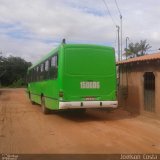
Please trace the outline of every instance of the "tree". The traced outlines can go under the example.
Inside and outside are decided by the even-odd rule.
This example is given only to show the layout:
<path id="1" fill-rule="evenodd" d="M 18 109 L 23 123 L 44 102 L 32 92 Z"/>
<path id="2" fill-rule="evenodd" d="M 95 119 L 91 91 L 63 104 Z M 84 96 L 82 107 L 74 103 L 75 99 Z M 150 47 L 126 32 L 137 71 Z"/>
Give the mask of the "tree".
<path id="1" fill-rule="evenodd" d="M 148 50 L 153 46 L 150 46 L 147 42 L 147 40 L 141 40 L 140 43 L 140 54 L 141 56 L 146 54 L 147 50 Z"/>
<path id="2" fill-rule="evenodd" d="M 0 81 L 1 79 L 1 78 L 5 73 L 6 71 L 4 67 L 3 68 L 3 64 L 4 64 L 6 60 L 4 56 L 3 58 L 3 54 L 4 53 L 0 52 Z M 0 87 L 1 85 L 1 81 L 0 82 Z"/>
<path id="3" fill-rule="evenodd" d="M 1 85 L 6 86 L 12 85 L 14 83 L 15 85 L 15 83 L 20 81 L 21 80 L 24 84 L 24 80 L 27 72 L 28 67 L 31 66 L 31 62 L 27 62 L 23 59 L 19 57 L 15 57 L 11 56 L 6 58 L 7 57 L 2 56 L 2 53 L 0 56 L 0 77 L 1 75 L 0 79 Z"/>
<path id="4" fill-rule="evenodd" d="M 128 45 L 128 49 L 125 48 L 125 54 L 123 54 L 130 58 L 141 56 L 145 55 L 149 48 L 150 50 L 151 46 L 147 43 L 147 40 L 142 40 L 139 42 L 133 43 L 133 42 Z"/>

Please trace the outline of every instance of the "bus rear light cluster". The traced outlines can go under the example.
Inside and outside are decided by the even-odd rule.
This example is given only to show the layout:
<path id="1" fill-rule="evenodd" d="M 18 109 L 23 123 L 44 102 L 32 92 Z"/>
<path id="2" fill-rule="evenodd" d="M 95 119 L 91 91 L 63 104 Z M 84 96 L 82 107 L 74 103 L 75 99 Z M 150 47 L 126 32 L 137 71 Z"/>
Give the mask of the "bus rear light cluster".
<path id="1" fill-rule="evenodd" d="M 59 97 L 63 97 L 64 94 L 61 90 L 59 93 Z"/>

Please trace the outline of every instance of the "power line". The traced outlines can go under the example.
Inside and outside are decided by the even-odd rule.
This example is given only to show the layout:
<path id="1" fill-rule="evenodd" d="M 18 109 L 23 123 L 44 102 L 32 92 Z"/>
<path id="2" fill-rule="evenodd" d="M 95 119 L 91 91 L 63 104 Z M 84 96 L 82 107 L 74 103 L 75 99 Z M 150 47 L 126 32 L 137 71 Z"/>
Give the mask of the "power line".
<path id="1" fill-rule="evenodd" d="M 121 17 L 122 15 L 118 5 L 117 0 L 115 0 L 115 3 L 117 8 L 120 15 Z"/>
<path id="2" fill-rule="evenodd" d="M 108 6 L 105 0 L 102 0 L 106 8 L 107 13 L 108 11 L 107 17 L 109 13 L 109 17 L 110 16 L 112 21 L 114 25 L 117 29 L 118 37 L 117 36 L 118 40 L 118 59 L 120 62 L 120 42 L 119 35 L 120 27 L 117 25 L 112 16 Z M 115 46 L 116 48 L 116 43 Z"/>
<path id="3" fill-rule="evenodd" d="M 102 0 L 105 6 L 108 13 L 111 18 L 112 21 L 115 26 L 116 26 L 116 24 L 112 16 L 108 6 L 105 0 Z"/>
<path id="4" fill-rule="evenodd" d="M 122 35 L 122 15 L 118 5 L 117 0 L 115 0 L 115 3 L 120 16 L 120 28 L 121 36 L 120 34 L 121 40 L 121 44 L 120 42 L 121 48 L 120 47 L 121 54 L 121 61 L 122 59 L 122 52 L 123 42 L 122 38 L 123 40 Z"/>

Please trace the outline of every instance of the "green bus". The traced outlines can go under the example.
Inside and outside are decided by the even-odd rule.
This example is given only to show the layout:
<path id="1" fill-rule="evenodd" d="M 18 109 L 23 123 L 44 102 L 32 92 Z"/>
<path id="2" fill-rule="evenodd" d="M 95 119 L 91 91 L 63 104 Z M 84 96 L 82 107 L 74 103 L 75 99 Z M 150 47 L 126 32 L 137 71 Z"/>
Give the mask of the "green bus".
<path id="1" fill-rule="evenodd" d="M 50 110 L 54 110 L 75 109 L 84 110 L 87 108 L 102 108 L 106 107 L 111 108 L 117 108 L 116 93 L 116 75 L 115 54 L 115 50 L 111 47 L 87 44 L 69 44 L 63 43 L 53 50 L 41 60 L 31 66 L 28 70 L 27 74 L 28 84 L 27 91 L 31 102 L 40 104 L 42 107 L 42 111 L 46 114 L 50 112 Z"/>

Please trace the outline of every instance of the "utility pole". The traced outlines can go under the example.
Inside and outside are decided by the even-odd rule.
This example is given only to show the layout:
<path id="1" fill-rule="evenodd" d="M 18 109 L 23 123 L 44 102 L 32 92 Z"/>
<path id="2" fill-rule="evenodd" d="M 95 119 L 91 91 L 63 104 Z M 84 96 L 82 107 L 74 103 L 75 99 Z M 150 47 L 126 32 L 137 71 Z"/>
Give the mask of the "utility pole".
<path id="1" fill-rule="evenodd" d="M 127 59 L 127 55 L 128 43 L 129 37 L 126 37 L 126 61 Z"/>
<path id="2" fill-rule="evenodd" d="M 118 61 L 120 61 L 120 38 L 119 31 L 120 33 L 120 28 L 117 24 L 116 26 L 118 34 Z"/>
<path id="3" fill-rule="evenodd" d="M 120 13 L 120 22 L 121 28 L 120 26 L 121 32 L 121 53 L 120 60 L 122 60 L 122 48 L 123 44 L 122 40 L 123 42 L 122 37 L 122 15 Z"/>

